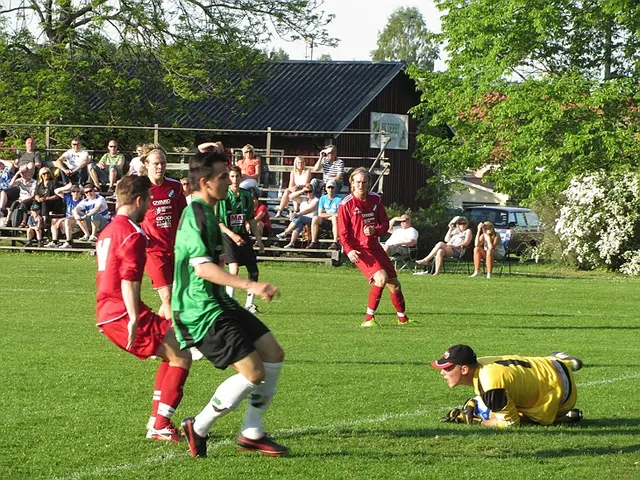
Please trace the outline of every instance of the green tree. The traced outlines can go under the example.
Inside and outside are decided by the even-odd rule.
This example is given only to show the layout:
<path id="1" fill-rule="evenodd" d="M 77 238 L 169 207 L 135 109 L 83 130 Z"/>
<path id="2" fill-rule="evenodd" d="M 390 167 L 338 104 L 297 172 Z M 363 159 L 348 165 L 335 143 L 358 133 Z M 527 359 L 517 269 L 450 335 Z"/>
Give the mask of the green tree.
<path id="1" fill-rule="evenodd" d="M 276 49 L 274 48 L 270 50 L 265 52 L 269 60 L 274 61 L 280 61 L 289 60 L 290 58 L 289 54 L 286 51 L 280 47 L 280 48 Z"/>
<path id="2" fill-rule="evenodd" d="M 638 139 L 640 131 L 638 83 L 640 79 L 637 61 L 640 43 L 640 17 L 624 2 L 592 2 L 587 4 L 573 0 L 560 0 L 552 2 L 523 2 L 519 0 L 438 0 L 437 5 L 444 13 L 441 34 L 437 38 L 449 53 L 449 70 L 436 74 L 423 69 L 413 69 L 412 74 L 423 92 L 421 104 L 413 111 L 430 126 L 448 125 L 455 134 L 451 136 L 439 136 L 425 130 L 419 137 L 428 165 L 439 176 L 434 181 L 445 181 L 471 168 L 490 165 L 496 188 L 526 202 L 562 192 L 574 175 L 594 170 L 617 171 L 637 167 L 640 151 Z"/>
<path id="3" fill-rule="evenodd" d="M 423 16 L 416 7 L 400 7 L 391 14 L 383 31 L 378 34 L 377 48 L 371 52 L 371 56 L 374 61 L 403 61 L 410 65 L 416 65 L 423 69 L 433 71 L 435 60 L 438 56 L 438 50 L 432 41 Z"/>
<path id="4" fill-rule="evenodd" d="M 332 59 L 331 55 L 328 53 L 323 53 L 318 57 L 318 61 L 331 61 Z"/>

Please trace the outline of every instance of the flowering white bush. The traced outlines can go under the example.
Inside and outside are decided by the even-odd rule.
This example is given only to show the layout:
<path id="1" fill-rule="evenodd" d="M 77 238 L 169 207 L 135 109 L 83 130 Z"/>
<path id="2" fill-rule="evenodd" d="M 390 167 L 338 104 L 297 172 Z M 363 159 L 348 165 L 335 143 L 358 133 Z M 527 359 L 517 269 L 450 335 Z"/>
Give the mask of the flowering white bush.
<path id="1" fill-rule="evenodd" d="M 564 244 L 564 255 L 572 253 L 582 268 L 605 267 L 615 269 L 627 274 L 636 275 L 640 274 L 640 174 L 635 173 L 607 174 L 601 171 L 597 171 L 574 178 L 563 194 L 565 200 L 556 223 L 555 232 Z"/>

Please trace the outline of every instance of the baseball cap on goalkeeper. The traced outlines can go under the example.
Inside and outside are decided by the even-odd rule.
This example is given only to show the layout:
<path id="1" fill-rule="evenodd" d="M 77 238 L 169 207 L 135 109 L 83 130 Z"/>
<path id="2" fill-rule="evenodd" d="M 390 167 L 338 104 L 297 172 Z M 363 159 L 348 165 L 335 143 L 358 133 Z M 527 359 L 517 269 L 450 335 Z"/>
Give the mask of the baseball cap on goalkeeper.
<path id="1" fill-rule="evenodd" d="M 472 365 L 477 363 L 477 357 L 472 348 L 466 345 L 460 345 L 455 345 L 448 348 L 440 359 L 431 362 L 432 366 L 437 369 L 444 369 L 456 365 Z"/>

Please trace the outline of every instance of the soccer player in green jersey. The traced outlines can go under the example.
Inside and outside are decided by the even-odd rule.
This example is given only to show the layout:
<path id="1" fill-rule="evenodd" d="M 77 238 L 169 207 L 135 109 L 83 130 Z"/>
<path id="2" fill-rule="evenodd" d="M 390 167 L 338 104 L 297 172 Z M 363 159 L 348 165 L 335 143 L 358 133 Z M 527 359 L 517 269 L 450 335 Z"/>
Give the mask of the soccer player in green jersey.
<path id="1" fill-rule="evenodd" d="M 206 457 L 208 431 L 216 420 L 237 408 L 245 396 L 250 399 L 241 432 L 235 441 L 239 449 L 259 452 L 272 456 L 284 455 L 288 450 L 265 434 L 262 424 L 262 418 L 273 398 L 284 357 L 283 350 L 267 327 L 251 313 L 243 308 L 226 293 L 225 286 L 240 288 L 269 301 L 279 292 L 275 286 L 241 278 L 226 272 L 222 266 L 223 236 L 213 209 L 217 203 L 226 199 L 230 181 L 225 155 L 214 153 L 197 153 L 189 162 L 189 180 L 193 193 L 192 203 L 184 210 L 178 228 L 175 246 L 175 273 L 172 299 L 173 321 L 177 338 L 182 349 L 196 346 L 217 368 L 222 369 L 232 366 L 237 372 L 219 385 L 210 401 L 198 415 L 183 419 L 182 426 L 192 456 Z"/>
<path id="2" fill-rule="evenodd" d="M 229 273 L 237 276 L 240 266 L 246 266 L 249 280 L 258 281 L 259 275 L 256 256 L 246 227 L 248 223 L 252 233 L 256 238 L 256 244 L 261 250 L 264 248 L 254 217 L 253 196 L 251 192 L 240 188 L 240 183 L 242 175 L 239 167 L 235 166 L 229 169 L 230 185 L 227 198 L 218 203 L 215 210 L 218 217 L 223 235 L 224 250 L 226 258 L 226 263 L 229 267 Z M 257 309 L 254 303 L 254 297 L 253 293 L 248 293 L 244 307 L 252 313 L 256 313 Z M 229 286 L 226 291 L 233 298 L 235 289 Z"/>

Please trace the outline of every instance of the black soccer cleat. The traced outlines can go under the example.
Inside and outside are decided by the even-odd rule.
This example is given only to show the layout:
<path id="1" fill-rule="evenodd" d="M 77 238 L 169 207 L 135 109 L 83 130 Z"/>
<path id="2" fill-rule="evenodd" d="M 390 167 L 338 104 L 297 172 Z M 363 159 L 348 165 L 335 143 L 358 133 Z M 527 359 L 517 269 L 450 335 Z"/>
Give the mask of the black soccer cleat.
<path id="1" fill-rule="evenodd" d="M 556 358 L 556 359 L 565 361 L 569 362 L 571 366 L 571 370 L 575 372 L 579 370 L 583 367 L 583 362 L 579 358 L 575 357 L 563 352 L 553 352 L 549 355 Z"/>
<path id="2" fill-rule="evenodd" d="M 194 417 L 186 417 L 181 423 L 181 429 L 184 437 L 186 438 L 191 456 L 203 458 L 207 456 L 207 442 L 208 436 L 202 437 L 197 434 L 194 429 Z"/>
<path id="3" fill-rule="evenodd" d="M 583 414 L 582 410 L 575 408 L 570 410 L 565 414 L 565 418 L 567 423 L 575 423 L 580 422 L 583 418 Z"/>
<path id="4" fill-rule="evenodd" d="M 265 434 L 261 439 L 255 440 L 249 439 L 241 435 L 236 438 L 236 445 L 238 450 L 250 452 L 256 452 L 256 451 L 268 456 L 282 456 L 288 453 L 288 449 L 283 445 L 276 443 L 269 435 Z"/>

